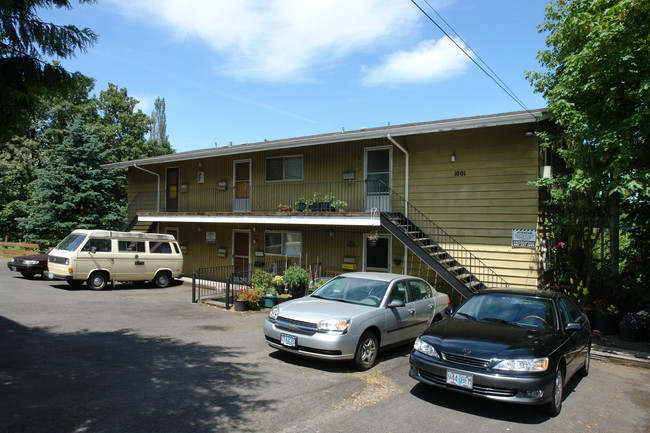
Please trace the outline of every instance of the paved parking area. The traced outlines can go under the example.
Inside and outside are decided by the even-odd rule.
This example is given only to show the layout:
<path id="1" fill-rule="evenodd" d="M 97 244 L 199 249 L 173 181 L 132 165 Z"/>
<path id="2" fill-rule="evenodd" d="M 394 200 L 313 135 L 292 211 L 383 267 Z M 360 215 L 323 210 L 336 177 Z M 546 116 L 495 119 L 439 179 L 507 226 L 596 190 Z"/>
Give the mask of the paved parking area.
<path id="1" fill-rule="evenodd" d="M 595 361 L 588 378 L 571 382 L 561 416 L 551 419 L 532 408 L 499 404 L 434 390 L 418 384 L 408 377 L 408 346 L 381 354 L 377 367 L 360 374 L 343 365 L 302 359 L 275 352 L 265 344 L 261 330 L 265 312 L 237 312 L 191 303 L 190 287 L 184 284 L 160 290 L 143 285 L 119 285 L 108 291 L 76 290 L 61 282 L 25 279 L 9 271 L 0 259 L 0 432 L 287 432 L 502 432 L 648 432 L 650 397 L 650 370 Z"/>

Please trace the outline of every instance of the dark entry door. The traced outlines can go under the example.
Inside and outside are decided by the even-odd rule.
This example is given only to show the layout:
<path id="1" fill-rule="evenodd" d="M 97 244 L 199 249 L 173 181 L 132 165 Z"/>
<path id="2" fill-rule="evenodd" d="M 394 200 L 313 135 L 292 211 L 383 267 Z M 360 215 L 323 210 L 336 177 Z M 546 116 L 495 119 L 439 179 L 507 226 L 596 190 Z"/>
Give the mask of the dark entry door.
<path id="1" fill-rule="evenodd" d="M 177 212 L 179 203 L 178 202 L 179 180 L 179 168 L 168 168 L 166 174 L 166 212 Z"/>
<path id="2" fill-rule="evenodd" d="M 250 267 L 250 233 L 247 231 L 233 231 L 233 265 L 234 271 L 233 273 L 236 280 L 247 283 L 251 280 L 249 279 Z"/>

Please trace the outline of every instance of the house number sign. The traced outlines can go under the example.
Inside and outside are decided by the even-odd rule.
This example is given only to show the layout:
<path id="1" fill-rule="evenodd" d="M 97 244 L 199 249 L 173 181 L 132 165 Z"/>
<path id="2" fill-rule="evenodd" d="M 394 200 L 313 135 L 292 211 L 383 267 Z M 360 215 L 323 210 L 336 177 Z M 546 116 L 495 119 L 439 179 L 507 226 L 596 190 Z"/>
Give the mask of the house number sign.
<path id="1" fill-rule="evenodd" d="M 454 171 L 454 176 L 457 177 L 464 176 L 466 175 L 466 171 L 464 170 L 458 170 Z"/>

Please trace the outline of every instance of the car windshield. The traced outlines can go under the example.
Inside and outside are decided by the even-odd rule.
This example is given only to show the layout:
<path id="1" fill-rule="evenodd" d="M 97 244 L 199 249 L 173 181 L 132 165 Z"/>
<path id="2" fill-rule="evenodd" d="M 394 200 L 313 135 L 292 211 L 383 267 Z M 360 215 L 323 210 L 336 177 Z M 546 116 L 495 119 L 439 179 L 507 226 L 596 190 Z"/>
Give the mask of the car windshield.
<path id="1" fill-rule="evenodd" d="M 389 283 L 370 279 L 352 278 L 343 276 L 339 276 L 331 280 L 314 292 L 311 296 L 326 299 L 365 305 L 375 307 L 379 306 L 387 290 Z"/>
<path id="2" fill-rule="evenodd" d="M 83 242 L 86 238 L 86 236 L 81 234 L 70 234 L 58 245 L 57 245 L 56 249 L 63 250 L 71 251 L 75 251 Z"/>
<path id="3" fill-rule="evenodd" d="M 518 295 L 499 293 L 492 294 L 484 294 L 472 297 L 457 310 L 455 316 L 462 319 L 484 321 L 502 324 L 541 329 L 556 329 L 556 316 L 554 312 L 553 305 L 550 300 Z"/>

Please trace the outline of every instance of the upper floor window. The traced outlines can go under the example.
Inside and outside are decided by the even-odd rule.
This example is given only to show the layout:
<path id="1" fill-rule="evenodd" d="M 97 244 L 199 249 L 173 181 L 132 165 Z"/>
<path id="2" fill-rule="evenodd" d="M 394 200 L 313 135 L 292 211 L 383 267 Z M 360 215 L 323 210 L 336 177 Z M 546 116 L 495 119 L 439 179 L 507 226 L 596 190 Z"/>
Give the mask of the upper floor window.
<path id="1" fill-rule="evenodd" d="M 303 156 L 286 156 L 284 157 L 271 157 L 266 159 L 266 181 L 297 181 L 303 179 Z"/>

